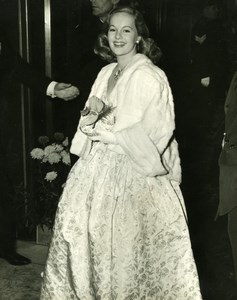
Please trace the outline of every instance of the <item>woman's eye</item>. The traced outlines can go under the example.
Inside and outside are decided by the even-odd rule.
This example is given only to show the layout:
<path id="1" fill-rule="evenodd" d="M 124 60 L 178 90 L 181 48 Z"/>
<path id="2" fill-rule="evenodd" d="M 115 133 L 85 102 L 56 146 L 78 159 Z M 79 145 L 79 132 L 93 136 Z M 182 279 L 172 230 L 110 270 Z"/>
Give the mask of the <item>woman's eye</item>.
<path id="1" fill-rule="evenodd" d="M 129 33 L 131 31 L 128 29 L 124 29 L 125 34 L 126 33 Z"/>
<path id="2" fill-rule="evenodd" d="M 115 29 L 114 28 L 110 28 L 109 31 L 110 32 L 115 32 Z"/>

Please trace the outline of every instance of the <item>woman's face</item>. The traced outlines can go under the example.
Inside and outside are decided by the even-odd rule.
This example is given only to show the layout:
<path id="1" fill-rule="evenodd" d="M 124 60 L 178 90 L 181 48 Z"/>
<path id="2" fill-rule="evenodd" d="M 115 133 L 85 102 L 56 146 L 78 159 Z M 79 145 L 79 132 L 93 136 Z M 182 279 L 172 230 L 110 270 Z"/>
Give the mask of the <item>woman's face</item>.
<path id="1" fill-rule="evenodd" d="M 126 12 L 118 12 L 111 17 L 110 23 L 108 31 L 108 39 L 109 45 L 113 53 L 116 55 L 117 59 L 120 57 L 125 57 L 128 59 L 136 54 L 136 42 L 140 40 L 135 24 L 134 17 Z"/>

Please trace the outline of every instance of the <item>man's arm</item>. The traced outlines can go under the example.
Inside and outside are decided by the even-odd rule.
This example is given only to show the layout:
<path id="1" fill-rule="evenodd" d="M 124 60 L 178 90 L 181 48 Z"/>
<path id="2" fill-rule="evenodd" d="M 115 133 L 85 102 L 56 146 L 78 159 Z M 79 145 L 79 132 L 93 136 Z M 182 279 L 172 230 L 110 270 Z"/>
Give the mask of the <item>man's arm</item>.
<path id="1" fill-rule="evenodd" d="M 60 83 L 56 82 L 34 70 L 25 60 L 18 56 L 16 59 L 16 65 L 15 69 L 14 74 L 15 79 L 20 82 L 31 88 L 49 96 L 53 98 L 57 97 L 66 100 L 70 100 L 76 98 L 79 94 L 79 89 L 76 87 L 68 83 Z"/>

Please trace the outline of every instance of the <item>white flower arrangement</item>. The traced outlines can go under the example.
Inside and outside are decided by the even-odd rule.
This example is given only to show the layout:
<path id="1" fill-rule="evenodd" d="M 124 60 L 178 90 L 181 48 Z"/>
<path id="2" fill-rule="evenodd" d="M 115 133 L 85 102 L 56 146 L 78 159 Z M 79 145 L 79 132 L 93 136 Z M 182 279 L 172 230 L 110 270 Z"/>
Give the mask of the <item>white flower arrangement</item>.
<path id="1" fill-rule="evenodd" d="M 47 136 L 39 136 L 38 141 L 41 147 L 34 148 L 30 153 L 31 157 L 35 162 L 35 170 L 36 176 L 35 189 L 36 209 L 36 214 L 37 224 L 44 225 L 50 228 L 52 228 L 57 207 L 58 201 L 64 187 L 70 168 L 70 158 L 68 137 L 65 138 L 63 133 L 55 133 L 52 140 Z"/>
<path id="2" fill-rule="evenodd" d="M 70 155 L 68 149 L 68 138 L 65 138 L 60 144 L 55 142 L 50 145 L 46 145 L 43 143 L 44 148 L 34 148 L 30 153 L 31 157 L 36 160 L 38 160 L 42 163 L 48 163 L 51 165 L 57 164 L 61 162 L 66 165 L 70 167 Z M 55 179 L 57 178 L 57 172 L 53 171 L 48 171 L 45 176 L 44 179 L 51 182 Z M 44 137 L 42 135 L 39 139 L 39 141 L 46 140 L 48 144 L 49 140 L 48 137 Z"/>

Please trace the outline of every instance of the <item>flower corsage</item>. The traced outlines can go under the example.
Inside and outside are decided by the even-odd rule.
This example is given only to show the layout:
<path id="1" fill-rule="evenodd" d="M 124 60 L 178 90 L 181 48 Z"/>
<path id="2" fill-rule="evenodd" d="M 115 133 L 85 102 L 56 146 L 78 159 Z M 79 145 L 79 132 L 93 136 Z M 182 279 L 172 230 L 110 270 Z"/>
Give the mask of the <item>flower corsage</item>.
<path id="1" fill-rule="evenodd" d="M 111 112 L 112 112 L 114 108 L 110 105 L 106 105 L 102 100 L 95 96 L 91 96 L 93 97 L 90 97 L 87 105 L 81 113 L 80 127 L 81 131 L 89 136 L 97 135 L 94 129 L 95 127 L 96 122 L 102 119 L 106 119 Z"/>

